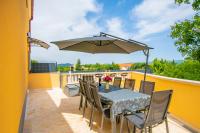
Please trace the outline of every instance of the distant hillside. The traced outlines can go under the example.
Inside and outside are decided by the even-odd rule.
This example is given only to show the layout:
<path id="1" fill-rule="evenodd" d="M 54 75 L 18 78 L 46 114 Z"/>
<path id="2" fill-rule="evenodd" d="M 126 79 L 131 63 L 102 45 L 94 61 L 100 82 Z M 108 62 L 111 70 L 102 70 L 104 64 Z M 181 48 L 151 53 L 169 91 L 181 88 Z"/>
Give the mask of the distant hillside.
<path id="1" fill-rule="evenodd" d="M 74 65 L 69 63 L 65 63 L 63 64 L 58 64 L 58 66 L 65 67 L 69 67 Z"/>

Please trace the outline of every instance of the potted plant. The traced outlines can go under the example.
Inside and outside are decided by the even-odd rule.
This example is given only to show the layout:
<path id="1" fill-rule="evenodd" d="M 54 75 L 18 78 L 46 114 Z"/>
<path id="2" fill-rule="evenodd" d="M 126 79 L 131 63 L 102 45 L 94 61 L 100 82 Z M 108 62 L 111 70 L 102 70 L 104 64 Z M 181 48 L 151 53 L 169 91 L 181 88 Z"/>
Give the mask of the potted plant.
<path id="1" fill-rule="evenodd" d="M 105 87 L 105 89 L 109 89 L 109 82 L 113 81 L 111 80 L 113 79 L 109 76 L 106 76 L 102 79 L 106 82 Z"/>

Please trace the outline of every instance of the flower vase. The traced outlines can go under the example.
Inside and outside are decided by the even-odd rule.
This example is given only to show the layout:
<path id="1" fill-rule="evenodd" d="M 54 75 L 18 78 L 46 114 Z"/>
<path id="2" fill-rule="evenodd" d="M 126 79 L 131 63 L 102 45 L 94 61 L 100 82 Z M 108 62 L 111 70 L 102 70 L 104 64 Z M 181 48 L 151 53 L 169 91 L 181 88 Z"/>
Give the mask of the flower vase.
<path id="1" fill-rule="evenodd" d="M 106 82 L 105 87 L 105 89 L 109 89 L 109 82 Z"/>

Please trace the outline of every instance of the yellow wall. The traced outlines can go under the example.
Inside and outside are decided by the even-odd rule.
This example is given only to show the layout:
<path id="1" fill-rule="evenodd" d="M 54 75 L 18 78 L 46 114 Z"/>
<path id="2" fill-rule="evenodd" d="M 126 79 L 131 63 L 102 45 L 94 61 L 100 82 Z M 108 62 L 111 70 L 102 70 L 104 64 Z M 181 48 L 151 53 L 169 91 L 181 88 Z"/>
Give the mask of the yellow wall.
<path id="1" fill-rule="evenodd" d="M 1 0 L 0 3 L 0 74 L 1 72 L 0 81 L 0 133 L 17 133 L 19 125 L 26 91 L 28 83 L 28 51 L 27 34 L 29 31 L 29 25 L 31 4 L 31 0 L 27 0 L 29 6 L 28 7 L 25 0 Z"/>
<path id="2" fill-rule="evenodd" d="M 60 87 L 60 74 L 58 73 L 30 73 L 29 76 L 29 87 L 27 88 L 32 89 L 47 89 L 56 88 Z"/>
<path id="3" fill-rule="evenodd" d="M 200 98 L 200 82 L 189 81 L 177 79 L 158 76 L 152 75 L 147 75 L 147 80 L 156 82 L 155 89 L 156 91 L 169 89 L 173 89 L 174 91 L 172 99 L 169 110 L 171 114 L 186 123 L 199 130 L 200 128 L 200 114 L 199 116 L 200 108 L 199 104 Z M 44 89 L 55 88 L 60 87 L 60 80 L 62 89 L 67 83 L 66 78 L 67 74 L 63 74 L 62 73 L 61 78 L 59 73 L 33 73 L 29 74 L 29 88 L 32 89 Z M 139 88 L 140 86 L 140 81 L 143 80 L 143 74 L 141 73 L 136 72 L 132 72 L 131 77 L 136 80 L 136 86 L 134 87 Z"/>
<path id="4" fill-rule="evenodd" d="M 200 100 L 200 81 L 199 83 L 195 82 L 197 83 L 188 82 L 183 80 L 176 80 L 172 78 L 163 78 L 160 76 L 154 76 L 148 75 L 147 78 L 148 81 L 152 81 L 156 82 L 155 89 L 156 91 L 170 89 L 174 90 L 174 91 L 171 102 L 169 111 L 175 116 L 177 117 L 188 124 L 189 124 L 195 128 L 196 128 L 200 129 L 200 108 L 199 104 Z M 136 88 L 139 88 L 140 85 L 140 81 L 143 80 L 143 74 L 135 72 L 132 73 L 132 78 L 135 79 L 136 79 Z"/>

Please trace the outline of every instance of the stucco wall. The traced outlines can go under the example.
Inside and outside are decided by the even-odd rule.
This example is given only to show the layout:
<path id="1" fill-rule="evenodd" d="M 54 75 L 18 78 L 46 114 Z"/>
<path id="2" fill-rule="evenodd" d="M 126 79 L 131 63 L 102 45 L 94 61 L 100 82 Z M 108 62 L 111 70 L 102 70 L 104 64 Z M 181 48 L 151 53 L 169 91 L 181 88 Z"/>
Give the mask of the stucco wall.
<path id="1" fill-rule="evenodd" d="M 164 76 L 158 76 L 149 74 L 148 76 L 147 74 L 147 80 L 149 81 L 153 81 L 156 83 L 155 86 L 155 91 L 171 89 L 174 91 L 173 94 L 172 99 L 169 110 L 171 114 L 183 121 L 187 124 L 191 125 L 192 127 L 200 129 L 200 113 L 199 115 L 200 109 L 199 103 L 200 101 L 200 82 L 198 81 L 192 81 L 179 79 L 163 77 Z M 136 88 L 139 88 L 140 84 L 140 81 L 143 80 L 143 74 L 138 72 L 132 72 L 132 78 L 135 79 L 136 79 Z"/>
<path id="2" fill-rule="evenodd" d="M 58 73 L 30 73 L 29 76 L 29 87 L 27 88 L 32 89 L 44 89 L 59 88 L 60 86 L 60 74 Z"/>
<path id="3" fill-rule="evenodd" d="M 31 0 L 1 0 L 0 3 L 0 74 L 1 72 L 0 81 L 0 133 L 17 133 L 18 131 L 24 101 L 26 90 L 28 86 L 28 59 L 29 45 L 27 42 L 27 34 L 29 31 L 29 22 L 31 18 Z"/>

